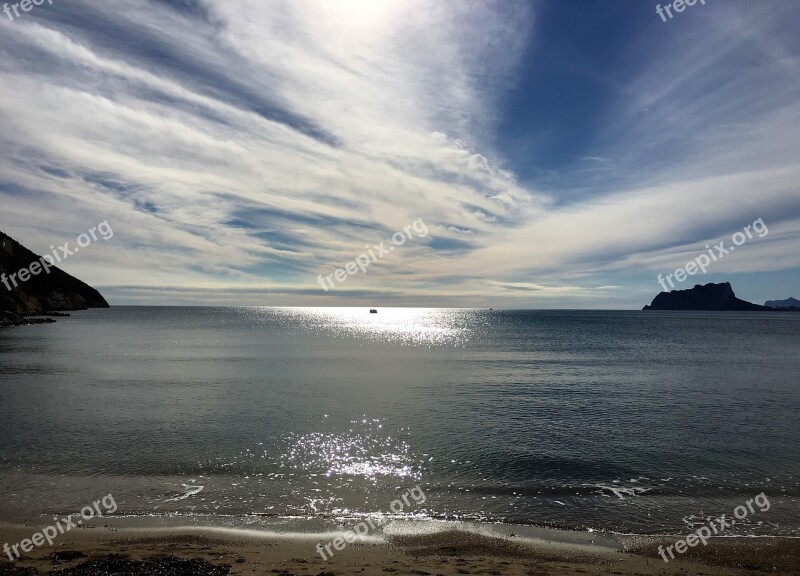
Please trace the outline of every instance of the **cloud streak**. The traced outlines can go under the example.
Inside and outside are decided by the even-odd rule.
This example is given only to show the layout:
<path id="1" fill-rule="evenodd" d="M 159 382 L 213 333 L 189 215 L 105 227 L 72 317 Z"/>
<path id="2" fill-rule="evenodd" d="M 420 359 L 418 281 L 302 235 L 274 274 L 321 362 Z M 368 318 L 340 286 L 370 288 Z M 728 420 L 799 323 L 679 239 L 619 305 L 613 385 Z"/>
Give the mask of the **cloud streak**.
<path id="1" fill-rule="evenodd" d="M 0 227 L 38 251 L 94 222 L 109 219 L 117 235 L 90 260 L 69 261 L 68 270 L 111 294 L 112 303 L 178 301 L 276 305 L 361 303 L 365 296 L 396 304 L 620 307 L 639 302 L 643 282 L 698 243 L 762 217 L 770 224 L 769 242 L 748 247 L 748 254 L 725 262 L 732 273 L 797 268 L 798 202 L 798 47 L 790 23 L 799 13 L 789 5 L 761 13 L 737 3 L 685 19 L 684 30 L 645 47 L 632 30 L 629 51 L 640 59 L 626 78 L 615 79 L 618 93 L 595 132 L 593 152 L 576 160 L 580 167 L 540 181 L 521 178 L 497 126 L 508 94 L 547 52 L 530 50 L 544 21 L 533 3 L 328 0 L 324 2 L 239 1 L 153 2 L 121 0 L 112 12 L 98 2 L 78 1 L 43 8 L 0 29 Z M 316 277 L 421 217 L 430 227 L 430 236 L 329 294 L 315 294 Z M 698 31 L 706 34 L 702 43 L 691 43 Z M 749 59 L 741 56 L 750 46 L 757 49 Z M 681 44 L 683 51 L 661 52 Z"/>

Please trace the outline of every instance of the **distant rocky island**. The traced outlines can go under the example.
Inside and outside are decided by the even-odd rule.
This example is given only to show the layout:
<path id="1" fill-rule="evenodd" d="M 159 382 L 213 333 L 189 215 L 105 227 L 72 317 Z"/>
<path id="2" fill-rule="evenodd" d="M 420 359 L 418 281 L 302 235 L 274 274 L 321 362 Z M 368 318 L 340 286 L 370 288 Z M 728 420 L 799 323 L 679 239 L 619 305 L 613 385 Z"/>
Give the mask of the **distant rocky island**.
<path id="1" fill-rule="evenodd" d="M 765 302 L 765 306 L 775 309 L 779 310 L 796 311 L 800 311 L 800 300 L 791 297 L 784 300 L 770 300 Z"/>
<path id="2" fill-rule="evenodd" d="M 674 290 L 668 293 L 663 291 L 655 297 L 650 305 L 643 306 L 643 310 L 678 310 L 701 311 L 775 311 L 776 308 L 751 303 L 737 298 L 730 284 L 731 283 L 711 283 L 704 285 L 695 285 L 692 289 L 682 290 Z"/>
<path id="3" fill-rule="evenodd" d="M 91 308 L 108 308 L 109 304 L 97 290 L 54 266 L 50 267 L 49 274 L 42 270 L 37 274 L 25 274 L 26 280 L 21 282 L 17 276 L 12 283 L 9 277 L 21 270 L 32 268 L 33 263 L 42 262 L 40 257 L 5 234 L 0 232 L 0 299 L 0 327 L 47 322 L 52 319 L 34 319 L 30 317 L 48 315 L 59 316 L 58 312 Z"/>

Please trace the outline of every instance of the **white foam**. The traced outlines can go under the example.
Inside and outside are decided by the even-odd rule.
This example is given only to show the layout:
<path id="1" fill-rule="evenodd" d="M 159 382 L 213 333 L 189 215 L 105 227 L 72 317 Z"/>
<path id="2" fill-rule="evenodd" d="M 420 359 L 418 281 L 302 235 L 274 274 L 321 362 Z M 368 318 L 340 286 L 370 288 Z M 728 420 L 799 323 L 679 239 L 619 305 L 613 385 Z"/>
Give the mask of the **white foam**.
<path id="1" fill-rule="evenodd" d="M 171 502 L 183 500 L 202 491 L 204 488 L 204 486 L 194 486 L 186 484 L 183 484 L 185 491 L 184 493 L 174 497 L 166 499 L 165 502 Z"/>

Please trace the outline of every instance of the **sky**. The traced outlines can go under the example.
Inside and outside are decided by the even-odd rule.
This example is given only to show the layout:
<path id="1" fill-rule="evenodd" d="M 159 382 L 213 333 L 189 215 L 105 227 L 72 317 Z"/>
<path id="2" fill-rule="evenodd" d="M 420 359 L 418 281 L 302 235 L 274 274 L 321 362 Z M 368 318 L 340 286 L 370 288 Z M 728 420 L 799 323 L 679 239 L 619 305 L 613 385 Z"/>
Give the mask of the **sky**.
<path id="1" fill-rule="evenodd" d="M 706 0 L 662 18 L 650 0 L 483 0 L 51 0 L 0 14 L 0 229 L 37 253 L 47 253 L 106 221 L 114 237 L 99 237 L 63 261 L 61 268 L 99 289 L 112 305 L 392 306 L 639 309 L 663 289 L 659 281 L 711 249 L 716 259 L 674 287 L 730 281 L 739 297 L 756 302 L 800 295 L 800 4 L 795 1 Z M 749 224 L 749 236 L 725 255 L 710 247 L 724 241 L 726 249 Z M 364 272 L 334 272 L 363 255 Z"/>

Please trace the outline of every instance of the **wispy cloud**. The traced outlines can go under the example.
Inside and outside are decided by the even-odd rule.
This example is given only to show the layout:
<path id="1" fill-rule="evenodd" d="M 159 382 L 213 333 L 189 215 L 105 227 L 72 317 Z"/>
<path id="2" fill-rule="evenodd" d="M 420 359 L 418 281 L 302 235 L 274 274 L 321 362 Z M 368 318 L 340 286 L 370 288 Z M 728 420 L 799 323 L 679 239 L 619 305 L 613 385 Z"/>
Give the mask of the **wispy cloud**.
<path id="1" fill-rule="evenodd" d="M 529 162 L 547 178 L 521 177 L 497 121 L 508 113 L 506 97 L 548 52 L 534 48 L 543 23 L 538 3 L 412 0 L 210 1 L 177 2 L 120 0 L 112 10 L 97 1 L 75 0 L 44 7 L 0 29 L 0 227 L 38 251 L 105 218 L 114 225 L 115 239 L 87 260 L 70 261 L 67 270 L 100 287 L 116 302 L 170 301 L 269 304 L 344 304 L 382 296 L 391 303 L 626 306 L 642 299 L 641 283 L 705 239 L 725 235 L 760 216 L 771 225 L 769 240 L 724 263 L 730 272 L 794 268 L 800 222 L 798 136 L 800 78 L 795 30 L 799 11 L 787 2 L 766 10 L 735 2 L 684 17 L 655 39 L 631 27 L 625 55 L 631 70 L 613 81 L 616 92 L 593 131 L 592 153 L 577 158 L 575 171 L 555 172 L 532 155 Z M 347 289 L 319 296 L 315 277 L 422 216 L 432 234 L 350 282 Z"/>

